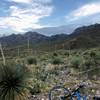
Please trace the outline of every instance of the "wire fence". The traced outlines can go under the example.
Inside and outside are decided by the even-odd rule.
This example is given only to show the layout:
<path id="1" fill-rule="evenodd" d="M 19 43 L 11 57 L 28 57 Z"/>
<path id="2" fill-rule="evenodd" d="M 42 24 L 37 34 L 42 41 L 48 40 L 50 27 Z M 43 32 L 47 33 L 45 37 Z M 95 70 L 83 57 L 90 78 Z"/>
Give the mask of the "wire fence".
<path id="1" fill-rule="evenodd" d="M 48 50 L 37 48 L 39 47 L 35 48 L 30 47 L 30 48 L 24 45 L 20 45 L 22 46 L 17 46 L 12 48 L 8 48 L 4 47 L 2 48 L 4 53 L 5 58 L 9 58 L 7 59 L 17 57 L 23 57 L 31 55 L 34 55 L 46 52 L 48 52 Z M 0 59 L 2 56 L 0 52 L 0 54 Z"/>
<path id="2" fill-rule="evenodd" d="M 13 48 L 6 48 L 4 47 L 2 48 L 4 53 L 5 58 L 10 59 L 12 59 L 16 57 L 25 57 L 31 55 L 35 54 L 34 55 L 41 53 L 47 52 L 49 52 L 45 50 L 41 50 L 37 48 L 38 49 L 28 48 L 30 47 L 26 48 L 28 47 L 24 45 L 19 45 L 21 46 L 17 46 Z M 88 70 L 84 71 L 81 71 L 77 73 L 72 73 L 74 74 L 70 73 L 69 75 L 76 75 L 80 76 L 81 75 L 92 71 L 98 69 L 100 69 L 100 67 L 95 67 L 97 68 L 92 68 Z M 2 56 L 0 52 L 0 60 L 2 60 Z"/>

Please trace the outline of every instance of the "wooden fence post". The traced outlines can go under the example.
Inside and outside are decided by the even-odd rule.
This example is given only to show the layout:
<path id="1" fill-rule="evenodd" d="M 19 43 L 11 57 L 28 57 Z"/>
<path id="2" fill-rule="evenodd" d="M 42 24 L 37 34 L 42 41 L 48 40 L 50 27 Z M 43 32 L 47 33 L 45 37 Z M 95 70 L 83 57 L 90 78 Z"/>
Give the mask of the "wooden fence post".
<path id="1" fill-rule="evenodd" d="M 0 49 L 3 61 L 3 64 L 6 65 L 6 62 L 4 54 L 1 43 L 0 44 Z"/>

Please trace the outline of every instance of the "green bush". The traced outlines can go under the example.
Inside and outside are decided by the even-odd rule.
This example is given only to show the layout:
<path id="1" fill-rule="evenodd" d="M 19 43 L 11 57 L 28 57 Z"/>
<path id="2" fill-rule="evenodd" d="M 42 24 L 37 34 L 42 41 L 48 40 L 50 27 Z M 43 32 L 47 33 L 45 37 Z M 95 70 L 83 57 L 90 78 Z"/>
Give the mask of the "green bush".
<path id="1" fill-rule="evenodd" d="M 91 68 L 92 64 L 90 60 L 85 60 L 81 65 L 81 70 L 84 71 L 89 70 Z"/>
<path id="2" fill-rule="evenodd" d="M 29 65 L 34 64 L 36 65 L 37 63 L 37 59 L 32 57 L 28 57 L 30 58 L 27 58 L 27 62 Z"/>
<path id="3" fill-rule="evenodd" d="M 57 56 L 59 55 L 55 52 L 54 51 L 53 56 Z"/>
<path id="4" fill-rule="evenodd" d="M 64 54 L 65 56 L 69 56 L 69 52 L 65 52 Z"/>
<path id="5" fill-rule="evenodd" d="M 36 95 L 42 93 L 50 91 L 48 89 L 48 84 L 46 82 L 39 80 L 33 80 L 34 82 L 32 88 L 31 87 L 30 92 L 32 95 Z"/>
<path id="6" fill-rule="evenodd" d="M 100 52 L 97 52 L 97 54 L 95 58 L 98 60 L 100 60 Z"/>
<path id="7" fill-rule="evenodd" d="M 26 70 L 24 66 L 20 65 L 10 64 L 6 64 L 8 65 L 3 66 L 5 65 L 0 65 L 0 100 L 20 100 L 21 97 L 21 100 L 25 100 L 26 97 L 27 99 L 28 93 L 28 89 L 29 85 L 30 75 Z"/>
<path id="8" fill-rule="evenodd" d="M 90 53 L 90 57 L 92 58 L 96 57 L 96 53 L 92 51 Z"/>
<path id="9" fill-rule="evenodd" d="M 95 69 L 96 67 L 96 65 L 94 61 L 90 59 L 86 59 L 85 61 L 85 58 L 81 65 L 81 69 L 82 71 L 86 71 L 91 69 Z"/>
<path id="10" fill-rule="evenodd" d="M 79 68 L 81 63 L 82 63 L 82 58 L 80 57 L 74 56 L 70 59 L 70 63 L 71 67 L 75 68 Z"/>
<path id="11" fill-rule="evenodd" d="M 57 65 L 62 64 L 63 63 L 60 58 L 55 58 L 52 60 L 52 64 Z"/>

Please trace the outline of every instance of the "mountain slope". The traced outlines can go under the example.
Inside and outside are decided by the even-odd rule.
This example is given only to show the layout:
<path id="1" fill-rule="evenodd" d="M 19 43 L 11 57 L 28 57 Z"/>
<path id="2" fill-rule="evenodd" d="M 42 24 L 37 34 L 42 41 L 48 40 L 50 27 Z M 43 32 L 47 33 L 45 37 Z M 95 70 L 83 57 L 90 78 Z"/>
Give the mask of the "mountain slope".
<path id="1" fill-rule="evenodd" d="M 100 46 L 100 24 L 95 24 L 93 25 L 80 27 L 76 29 L 70 34 L 69 35 L 65 34 L 59 34 L 50 36 L 46 36 L 38 33 L 36 32 L 27 32 L 24 34 L 16 34 L 18 35 L 13 34 L 5 37 L 0 38 L 0 42 L 5 46 L 10 47 L 15 47 L 21 45 L 27 45 L 28 41 L 29 43 L 34 49 L 38 48 L 39 50 L 43 49 L 44 51 L 44 49 L 48 50 L 51 49 L 49 50 L 54 50 L 56 45 L 56 49 L 60 49 L 64 48 L 65 49 L 70 49 L 68 48 L 72 49 L 85 48 L 97 47 Z"/>
<path id="2" fill-rule="evenodd" d="M 93 24 L 95 25 L 86 26 L 78 28 L 70 35 L 69 36 L 69 42 L 70 40 L 69 44 L 73 43 L 72 44 L 72 46 L 71 44 L 72 48 L 84 48 L 95 47 L 100 46 L 100 24 Z"/>
<path id="3" fill-rule="evenodd" d="M 30 44 L 34 45 L 37 44 L 45 42 L 47 39 L 48 41 L 48 37 L 43 35 L 36 32 L 27 32 L 24 34 L 16 34 L 18 35 L 14 34 L 4 37 L 1 37 L 0 40 L 0 42 L 4 45 L 8 47 L 10 46 L 11 47 L 22 45 L 28 44 L 27 43 L 29 40 Z"/>

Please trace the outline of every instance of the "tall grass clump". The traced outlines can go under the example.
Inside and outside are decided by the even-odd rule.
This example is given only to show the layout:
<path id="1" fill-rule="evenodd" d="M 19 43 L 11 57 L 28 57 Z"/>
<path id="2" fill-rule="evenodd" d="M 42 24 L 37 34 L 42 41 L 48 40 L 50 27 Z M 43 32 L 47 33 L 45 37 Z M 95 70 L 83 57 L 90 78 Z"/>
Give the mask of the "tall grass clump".
<path id="1" fill-rule="evenodd" d="M 29 91 L 28 91 L 30 79 L 30 75 L 24 67 L 23 65 L 9 64 L 5 65 L 0 65 L 0 100 L 27 100 L 27 98 Z"/>

